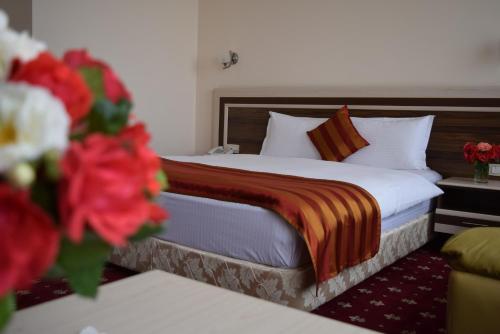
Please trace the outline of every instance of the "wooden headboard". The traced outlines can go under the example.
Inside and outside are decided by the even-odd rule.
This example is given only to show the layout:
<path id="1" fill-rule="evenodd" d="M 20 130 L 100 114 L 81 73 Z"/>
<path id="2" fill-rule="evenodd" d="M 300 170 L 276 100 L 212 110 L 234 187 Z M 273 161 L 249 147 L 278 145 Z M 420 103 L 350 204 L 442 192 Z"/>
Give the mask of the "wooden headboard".
<path id="1" fill-rule="evenodd" d="M 430 167 L 445 176 L 472 176 L 472 167 L 464 161 L 462 150 L 464 143 L 468 141 L 487 141 L 500 144 L 500 98 L 423 98 L 413 97 L 409 98 L 399 97 L 395 98 L 385 97 L 282 97 L 217 96 L 218 112 L 218 144 L 240 144 L 240 153 L 259 154 L 265 136 L 270 110 L 294 116 L 321 117 L 328 117 L 342 105 L 347 104 L 353 117 L 413 117 L 427 115 L 436 115 L 427 151 L 427 162 Z"/>

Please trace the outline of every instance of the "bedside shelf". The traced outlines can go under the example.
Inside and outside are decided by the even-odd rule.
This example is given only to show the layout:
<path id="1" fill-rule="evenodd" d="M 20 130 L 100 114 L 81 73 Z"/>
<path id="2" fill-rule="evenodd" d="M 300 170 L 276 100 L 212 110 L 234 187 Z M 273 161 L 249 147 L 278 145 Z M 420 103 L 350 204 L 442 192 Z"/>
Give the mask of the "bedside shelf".
<path id="1" fill-rule="evenodd" d="M 438 200 L 437 208 L 435 214 L 435 220 L 434 230 L 438 232 L 449 233 L 453 234 L 465 229 L 475 227 L 500 227 L 500 181 L 492 180 L 487 183 L 475 183 L 472 179 L 452 177 L 438 182 L 444 193 Z"/>
<path id="2" fill-rule="evenodd" d="M 473 179 L 469 178 L 455 177 L 451 177 L 442 180 L 438 182 L 438 186 L 444 186 L 461 187 L 479 189 L 491 190 L 495 190 L 500 191 L 500 180 L 489 180 L 488 183 L 476 183 Z"/>

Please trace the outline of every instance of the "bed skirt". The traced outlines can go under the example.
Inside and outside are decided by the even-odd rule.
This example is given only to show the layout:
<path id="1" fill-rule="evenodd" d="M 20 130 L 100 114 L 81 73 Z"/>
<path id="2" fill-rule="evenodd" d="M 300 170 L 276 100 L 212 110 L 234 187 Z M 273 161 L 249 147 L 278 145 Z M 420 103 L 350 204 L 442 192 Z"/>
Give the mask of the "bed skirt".
<path id="1" fill-rule="evenodd" d="M 431 236 L 432 214 L 428 213 L 397 228 L 382 234 L 379 252 L 372 258 L 362 263 L 342 271 L 339 275 L 320 284 L 317 296 L 313 268 L 309 265 L 304 267 L 288 269 L 276 268 L 235 259 L 187 247 L 153 237 L 141 242 L 132 244 L 125 248 L 115 249 L 110 258 L 110 262 L 139 272 L 158 269 L 270 301 L 295 308 L 310 311 L 327 302 L 367 278 L 428 242 Z"/>

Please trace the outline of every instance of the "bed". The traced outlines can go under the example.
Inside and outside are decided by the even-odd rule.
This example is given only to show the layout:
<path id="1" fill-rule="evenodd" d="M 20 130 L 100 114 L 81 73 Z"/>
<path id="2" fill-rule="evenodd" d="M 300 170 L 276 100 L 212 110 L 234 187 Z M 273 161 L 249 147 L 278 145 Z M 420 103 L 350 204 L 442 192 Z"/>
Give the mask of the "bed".
<path id="1" fill-rule="evenodd" d="M 397 200 L 400 194 L 423 182 L 433 184 L 443 176 L 469 173 L 467 166 L 460 161 L 463 142 L 479 136 L 479 129 L 488 129 L 487 119 L 498 116 L 498 99 L 333 98 L 235 97 L 218 96 L 219 144 L 239 144 L 241 155 L 167 157 L 175 160 L 257 171 L 282 173 L 299 176 L 328 178 L 332 165 L 328 162 L 306 159 L 262 157 L 257 155 L 265 136 L 269 109 L 296 116 L 323 117 L 343 103 L 351 104 L 352 115 L 371 117 L 381 116 L 408 117 L 435 114 L 436 118 L 427 153 L 430 169 L 417 171 L 395 171 L 338 163 L 334 174 L 349 176 L 344 181 L 356 183 L 376 195 L 382 210 L 382 229 L 379 252 L 371 259 L 343 271 L 338 275 L 316 286 L 313 272 L 304 242 L 294 229 L 273 212 L 256 206 L 164 192 L 158 201 L 168 208 L 172 218 L 168 223 L 166 232 L 124 249 L 116 249 L 111 258 L 112 262 L 139 271 L 160 269 L 299 309 L 312 310 L 428 242 L 431 235 L 434 198 L 438 193 L 422 198 Z M 370 174 L 386 180 L 375 187 L 373 180 L 361 177 Z"/>

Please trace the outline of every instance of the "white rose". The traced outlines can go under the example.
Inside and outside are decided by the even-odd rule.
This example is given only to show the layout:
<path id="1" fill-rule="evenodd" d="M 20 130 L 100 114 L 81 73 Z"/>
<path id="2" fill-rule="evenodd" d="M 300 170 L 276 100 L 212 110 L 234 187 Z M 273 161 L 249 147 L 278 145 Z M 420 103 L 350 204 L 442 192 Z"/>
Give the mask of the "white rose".
<path id="1" fill-rule="evenodd" d="M 1 84 L 0 89 L 0 174 L 20 162 L 39 158 L 45 152 L 49 150 L 63 151 L 67 147 L 70 120 L 62 103 L 49 92 L 44 89 L 25 84 Z"/>
<path id="2" fill-rule="evenodd" d="M 24 62 L 34 59 L 39 53 L 47 49 L 45 44 L 30 37 L 27 32 L 19 33 L 7 27 L 8 19 L 4 12 L 0 11 L 0 79 L 4 79 L 9 73 L 11 65 L 13 59 L 18 58 Z"/>

